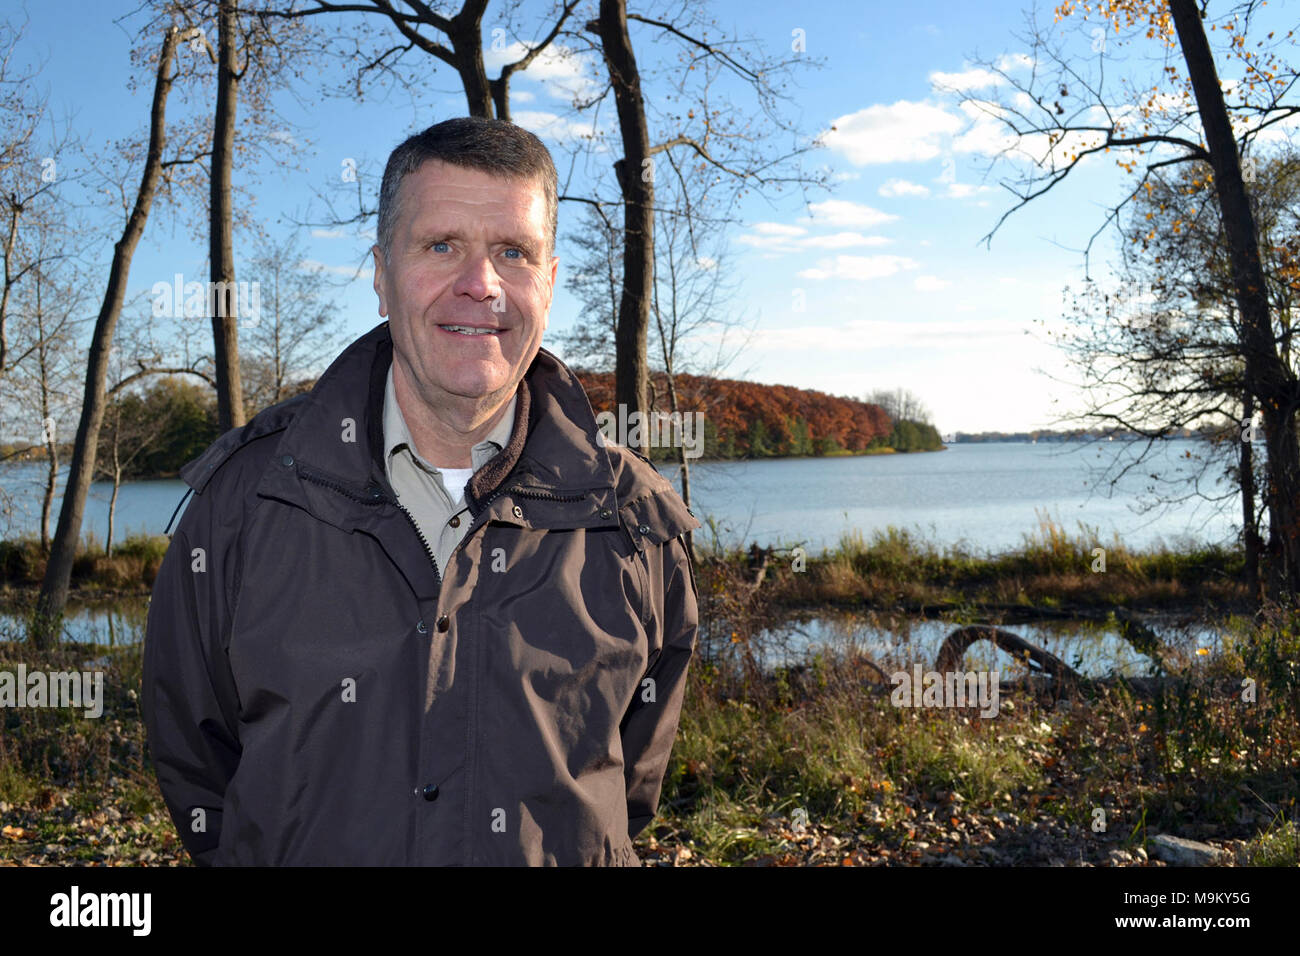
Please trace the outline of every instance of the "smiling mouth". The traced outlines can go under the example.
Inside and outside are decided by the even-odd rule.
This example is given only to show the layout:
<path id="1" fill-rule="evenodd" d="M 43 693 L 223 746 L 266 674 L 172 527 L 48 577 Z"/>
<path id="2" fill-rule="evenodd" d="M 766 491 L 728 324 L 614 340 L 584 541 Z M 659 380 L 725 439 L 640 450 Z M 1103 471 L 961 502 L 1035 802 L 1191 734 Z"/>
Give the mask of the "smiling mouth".
<path id="1" fill-rule="evenodd" d="M 463 335 L 497 335 L 505 331 L 505 329 L 448 324 L 437 326 L 442 330 Z"/>

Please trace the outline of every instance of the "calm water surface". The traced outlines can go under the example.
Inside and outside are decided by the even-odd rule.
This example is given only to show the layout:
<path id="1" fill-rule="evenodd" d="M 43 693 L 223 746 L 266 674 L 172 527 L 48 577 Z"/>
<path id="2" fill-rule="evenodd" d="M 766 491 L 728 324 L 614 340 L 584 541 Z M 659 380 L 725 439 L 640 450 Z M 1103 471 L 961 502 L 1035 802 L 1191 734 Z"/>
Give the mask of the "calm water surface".
<path id="1" fill-rule="evenodd" d="M 692 467 L 692 509 L 703 519 L 711 519 L 722 544 L 803 545 L 813 554 L 836 545 L 845 533 L 859 532 L 865 537 L 891 526 L 905 528 L 940 545 L 963 545 L 979 552 L 1001 552 L 1020 546 L 1045 514 L 1074 535 L 1085 524 L 1107 545 L 1115 535 L 1130 549 L 1186 543 L 1230 543 L 1236 534 L 1241 509 L 1228 483 L 1211 475 L 1200 480 L 1202 493 L 1226 496 L 1215 504 L 1197 498 L 1143 515 L 1142 504 L 1174 478 L 1195 474 L 1206 446 L 1188 439 L 1158 444 L 1151 459 L 1111 487 L 1105 469 L 1113 472 L 1141 447 L 1138 443 L 1006 443 L 954 444 L 943 452 L 852 457 L 698 463 Z M 187 488 L 178 480 L 131 482 L 119 491 L 116 537 L 132 533 L 161 534 Z M 34 533 L 38 525 L 41 465 L 0 466 L 0 484 L 9 508 L 0 518 L 0 536 Z M 101 482 L 93 486 L 83 529 L 104 540 L 111 486 Z M 709 544 L 714 534 L 707 527 L 696 544 Z M 677 469 L 665 465 L 660 471 L 674 481 Z M 57 523 L 57 503 L 50 528 Z"/>

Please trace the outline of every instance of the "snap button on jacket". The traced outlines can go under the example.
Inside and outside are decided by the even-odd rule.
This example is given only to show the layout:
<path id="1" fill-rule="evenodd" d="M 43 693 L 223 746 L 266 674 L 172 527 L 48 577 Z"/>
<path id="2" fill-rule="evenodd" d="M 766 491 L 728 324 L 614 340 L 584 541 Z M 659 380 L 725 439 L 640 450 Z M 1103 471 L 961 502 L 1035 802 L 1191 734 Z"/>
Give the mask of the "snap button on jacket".
<path id="1" fill-rule="evenodd" d="M 176 529 L 153 590 L 144 649 L 143 708 L 153 762 L 168 809 L 188 850 L 199 865 L 640 865 L 630 841 L 654 816 L 678 721 L 698 624 L 694 570 L 682 534 L 700 526 L 665 479 L 635 452 L 602 443 L 588 399 L 570 370 L 541 349 L 520 384 L 511 443 L 474 474 L 466 490 L 470 527 L 445 568 L 439 567 L 411 518 L 399 506 L 382 467 L 382 397 L 393 345 L 385 322 L 347 347 L 309 393 L 264 410 L 245 426 L 226 433 L 180 473 L 194 494 Z"/>

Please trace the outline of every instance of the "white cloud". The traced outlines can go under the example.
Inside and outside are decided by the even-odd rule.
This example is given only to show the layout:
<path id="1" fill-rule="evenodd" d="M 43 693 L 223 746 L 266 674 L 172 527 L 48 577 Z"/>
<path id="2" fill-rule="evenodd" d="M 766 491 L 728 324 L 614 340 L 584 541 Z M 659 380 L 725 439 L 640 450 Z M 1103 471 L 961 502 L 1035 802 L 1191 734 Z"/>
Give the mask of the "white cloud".
<path id="1" fill-rule="evenodd" d="M 930 190 L 926 186 L 908 181 L 903 179 L 891 178 L 878 188 L 879 195 L 886 197 L 891 197 L 912 195 L 919 196 L 929 196 Z"/>
<path id="2" fill-rule="evenodd" d="M 301 147 L 288 128 L 278 128 L 272 130 L 267 134 L 267 138 L 281 143 L 292 148 L 297 149 Z"/>
<path id="3" fill-rule="evenodd" d="M 945 197 L 957 199 L 969 198 L 980 193 L 985 193 L 991 191 L 991 187 L 984 185 L 976 185 L 954 182 L 950 182 L 947 186 Z"/>
<path id="4" fill-rule="evenodd" d="M 832 199 L 809 204 L 811 217 L 804 217 L 804 221 L 814 222 L 825 225 L 855 228 L 870 228 L 900 218 L 895 215 L 885 213 L 872 207 L 846 200 Z"/>
<path id="5" fill-rule="evenodd" d="M 312 237 L 319 238 L 343 238 L 346 234 L 344 230 L 340 228 L 325 229 L 323 228 L 313 228 L 310 233 Z"/>
<path id="6" fill-rule="evenodd" d="M 1021 69 L 1028 69 L 1034 66 L 1034 59 L 1029 55 L 1022 53 L 1005 54 L 998 58 L 995 64 L 996 68 L 1005 72 L 1011 72 Z"/>
<path id="7" fill-rule="evenodd" d="M 808 248 L 815 248 L 834 249 L 861 246 L 881 246 L 889 244 L 893 241 L 883 236 L 871 236 L 856 232 L 843 231 L 836 233 L 820 236 L 810 236 L 797 241 L 800 246 Z"/>
<path id="8" fill-rule="evenodd" d="M 832 260 L 821 260 L 816 267 L 803 270 L 798 273 L 800 277 L 817 280 L 837 278 L 859 281 L 867 281 L 896 274 L 900 271 L 918 268 L 919 264 L 910 258 L 892 255 L 860 256 L 838 255 Z"/>
<path id="9" fill-rule="evenodd" d="M 806 235 L 807 231 L 804 227 L 767 222 L 754 224 L 755 232 L 736 237 L 740 244 L 772 253 L 793 253 L 808 249 L 838 249 L 855 247 L 887 245 L 893 241 L 885 237 L 868 235 L 855 231 L 843 231 L 821 235 Z"/>
<path id="10" fill-rule="evenodd" d="M 545 91 L 554 98 L 571 101 L 576 97 L 586 98 L 599 92 L 588 62 L 596 59 L 558 43 L 552 43 L 533 60 L 527 68 L 512 77 L 515 83 L 522 78 L 540 83 Z M 484 50 L 484 64 L 493 74 L 502 65 L 519 60 L 527 53 L 527 47 L 522 42 L 514 42 L 498 50 L 490 48 Z M 517 98 L 518 94 L 512 87 L 511 96 Z"/>
<path id="11" fill-rule="evenodd" d="M 965 124 L 961 118 L 932 103 L 901 100 L 891 105 L 877 104 L 838 118 L 832 124 L 834 128 L 822 137 L 828 147 L 844 156 L 855 165 L 929 160 L 940 154 L 944 141 L 959 132 Z"/>
<path id="12" fill-rule="evenodd" d="M 518 90 L 510 89 L 509 96 L 511 103 L 520 102 L 531 102 L 536 98 L 532 92 L 525 90 Z"/>
<path id="13" fill-rule="evenodd" d="M 795 225 L 766 221 L 756 223 L 751 227 L 756 233 L 766 236 L 797 236 L 805 234 L 807 230 L 803 227 Z"/>
<path id="14" fill-rule="evenodd" d="M 1025 322 L 1008 318 L 941 320 L 932 321 L 860 319 L 821 326 L 798 325 L 790 327 L 757 330 L 750 344 L 760 349 L 781 352 L 824 350 L 826 341 L 833 341 L 836 351 L 877 351 L 894 348 L 923 348 L 947 352 L 964 349 L 988 350 L 991 343 L 1001 349 L 1024 343 Z"/>
<path id="15" fill-rule="evenodd" d="M 516 110 L 511 113 L 511 121 L 540 137 L 544 136 L 556 140 L 587 138 L 594 134 L 596 120 L 594 115 L 584 121 L 566 119 L 553 112 L 536 110 Z"/>
<path id="16" fill-rule="evenodd" d="M 936 292 L 941 290 L 950 286 L 952 282 L 930 275 L 922 275 L 915 279 L 913 284 L 915 289 L 920 292 Z"/>
<path id="17" fill-rule="evenodd" d="M 928 78 L 933 88 L 938 91 L 959 93 L 996 87 L 1006 82 L 1003 77 L 992 71 L 982 68 L 971 68 L 960 72 L 951 73 L 939 71 L 931 72 Z"/>

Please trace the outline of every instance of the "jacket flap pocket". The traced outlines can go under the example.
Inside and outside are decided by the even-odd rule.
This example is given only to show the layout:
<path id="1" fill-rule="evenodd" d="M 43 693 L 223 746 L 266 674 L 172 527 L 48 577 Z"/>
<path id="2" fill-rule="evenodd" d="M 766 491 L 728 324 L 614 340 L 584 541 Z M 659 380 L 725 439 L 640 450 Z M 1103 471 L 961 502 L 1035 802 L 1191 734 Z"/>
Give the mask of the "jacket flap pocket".
<path id="1" fill-rule="evenodd" d="M 685 532 L 698 529 L 703 525 L 690 511 L 676 492 L 669 487 L 660 491 L 624 504 L 620 510 L 620 517 L 638 551 L 644 550 L 647 546 L 661 545 Z"/>

